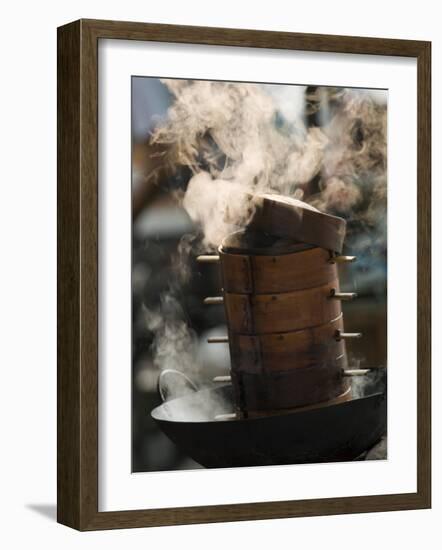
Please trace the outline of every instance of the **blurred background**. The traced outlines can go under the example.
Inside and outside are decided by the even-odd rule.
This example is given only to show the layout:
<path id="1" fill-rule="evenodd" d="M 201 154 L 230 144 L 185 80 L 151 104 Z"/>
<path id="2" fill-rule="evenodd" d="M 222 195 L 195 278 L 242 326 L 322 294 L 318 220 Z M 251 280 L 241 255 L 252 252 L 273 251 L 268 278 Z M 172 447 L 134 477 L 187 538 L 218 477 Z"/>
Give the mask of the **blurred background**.
<path id="1" fill-rule="evenodd" d="M 203 298 L 220 294 L 220 282 L 217 264 L 198 264 L 193 253 L 185 246 L 186 277 L 182 277 L 182 269 L 177 269 L 177 263 L 183 260 L 183 246 L 197 238 L 200 232 L 179 202 L 193 174 L 187 166 L 179 166 L 170 171 L 166 161 L 168 144 L 152 143 L 151 137 L 156 128 L 166 123 L 174 97 L 169 88 L 156 78 L 132 77 L 132 186 L 133 208 L 132 311 L 133 315 L 132 402 L 132 466 L 134 472 L 200 468 L 198 464 L 185 456 L 156 426 L 149 412 L 161 403 L 158 388 L 159 367 L 154 355 L 158 352 L 155 342 L 155 320 L 149 312 L 159 312 L 167 316 L 167 307 L 179 308 L 179 321 L 191 328 L 192 339 L 189 343 L 200 367 L 198 371 L 198 383 L 209 383 L 214 376 L 228 374 L 230 366 L 228 347 L 223 345 L 210 345 L 206 343 L 207 336 L 226 334 L 223 307 L 204 307 Z M 345 253 L 358 256 L 358 262 L 340 267 L 341 287 L 344 291 L 357 291 L 358 299 L 343 305 L 346 331 L 363 332 L 364 338 L 347 343 L 349 365 L 354 368 L 386 366 L 387 349 L 386 302 L 387 289 L 386 196 L 369 221 L 358 216 L 358 210 L 340 211 L 339 205 L 329 204 L 328 212 L 346 217 L 348 225 Z M 275 121 L 276 126 L 295 109 L 307 129 L 326 126 L 334 116 L 340 116 L 342 89 L 329 89 L 313 86 L 273 85 L 269 91 L 281 108 Z M 379 139 L 373 133 L 373 125 L 362 117 L 352 118 L 349 132 L 356 153 L 371 139 Z M 386 94 L 377 91 L 367 95 L 367 99 L 386 111 Z M 313 178 L 303 188 L 305 201 L 317 195 L 318 178 Z M 379 167 L 374 158 L 375 170 L 386 175 L 386 166 Z M 161 298 L 172 290 L 173 304 Z M 294 101 L 287 106 L 287 97 L 292 97 Z M 359 185 L 368 185 L 367 176 Z M 369 147 L 368 155 L 374 156 Z"/>

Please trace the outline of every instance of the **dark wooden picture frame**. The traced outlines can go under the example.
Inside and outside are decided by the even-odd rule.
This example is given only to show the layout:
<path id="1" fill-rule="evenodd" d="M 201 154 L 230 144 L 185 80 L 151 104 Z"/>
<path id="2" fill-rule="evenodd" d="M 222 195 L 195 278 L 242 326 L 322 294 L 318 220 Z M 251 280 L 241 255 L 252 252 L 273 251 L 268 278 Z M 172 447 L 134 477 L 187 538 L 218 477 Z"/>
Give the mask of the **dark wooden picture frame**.
<path id="1" fill-rule="evenodd" d="M 431 123 L 431 42 L 417 41 L 196 27 L 95 20 L 80 20 L 58 28 L 58 460 L 58 522 L 80 530 L 123 528 L 353 513 L 429 508 L 431 504 L 431 376 L 430 367 L 431 323 L 430 239 Z M 224 505 L 108 512 L 98 512 L 98 237 L 98 124 L 98 43 L 99 39 L 117 39 L 343 53 L 412 57 L 417 59 L 418 83 L 418 193 L 417 197 L 418 221 L 417 262 L 418 266 L 417 433 L 417 493 L 411 493 Z"/>

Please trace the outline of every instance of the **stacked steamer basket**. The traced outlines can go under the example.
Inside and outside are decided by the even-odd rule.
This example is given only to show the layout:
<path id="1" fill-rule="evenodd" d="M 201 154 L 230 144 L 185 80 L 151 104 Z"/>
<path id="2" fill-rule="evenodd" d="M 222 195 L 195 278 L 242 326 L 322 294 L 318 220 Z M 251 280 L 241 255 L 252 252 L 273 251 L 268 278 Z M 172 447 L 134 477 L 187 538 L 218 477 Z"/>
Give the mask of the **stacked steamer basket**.
<path id="1" fill-rule="evenodd" d="M 324 214 L 298 201 L 271 195 L 263 195 L 257 199 L 256 212 L 247 230 L 232 234 L 224 240 L 219 250 L 223 288 L 223 298 L 205 300 L 209 303 L 224 302 L 231 359 L 231 375 L 238 417 L 251 417 L 284 412 L 289 409 L 326 405 L 350 399 L 350 389 L 345 372 L 347 365 L 345 339 L 352 337 L 360 337 L 359 333 L 344 333 L 341 301 L 356 297 L 354 293 L 340 293 L 337 264 L 355 259 L 341 254 L 345 232 L 345 220 Z"/>

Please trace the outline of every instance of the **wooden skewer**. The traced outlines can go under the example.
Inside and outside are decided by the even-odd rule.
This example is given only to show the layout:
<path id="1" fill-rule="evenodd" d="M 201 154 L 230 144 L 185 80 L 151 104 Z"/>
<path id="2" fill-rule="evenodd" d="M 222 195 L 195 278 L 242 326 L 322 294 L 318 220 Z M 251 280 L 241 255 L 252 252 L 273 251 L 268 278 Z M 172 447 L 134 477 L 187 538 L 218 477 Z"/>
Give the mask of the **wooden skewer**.
<path id="1" fill-rule="evenodd" d="M 223 304 L 224 300 L 225 299 L 221 296 L 216 296 L 218 297 L 206 297 L 204 300 L 204 304 L 207 305 L 218 305 Z"/>
<path id="2" fill-rule="evenodd" d="M 328 261 L 333 264 L 334 263 L 350 263 L 356 261 L 357 257 L 355 256 L 351 256 L 340 255 L 336 256 L 332 256 Z"/>
<path id="3" fill-rule="evenodd" d="M 200 263 L 215 263 L 219 262 L 219 255 L 200 255 L 196 257 L 196 261 Z"/>
<path id="4" fill-rule="evenodd" d="M 231 377 L 230 375 L 226 375 L 224 376 L 217 376 L 213 378 L 213 382 L 216 383 L 224 383 L 231 382 Z"/>
<path id="5" fill-rule="evenodd" d="M 346 376 L 360 376 L 365 375 L 371 371 L 371 369 L 344 369 L 343 371 L 343 375 Z"/>
<path id="6" fill-rule="evenodd" d="M 228 413 L 224 414 L 219 414 L 215 416 L 215 420 L 219 421 L 224 420 L 233 420 L 237 418 L 237 417 L 236 413 Z"/>
<path id="7" fill-rule="evenodd" d="M 207 339 L 207 342 L 211 344 L 214 343 L 228 343 L 229 341 L 228 337 L 211 337 Z"/>
<path id="8" fill-rule="evenodd" d="M 344 301 L 350 301 L 356 298 L 357 297 L 357 293 L 349 292 L 338 292 L 334 289 L 332 289 L 329 297 L 334 299 L 338 299 Z"/>
<path id="9" fill-rule="evenodd" d="M 360 338 L 362 337 L 362 333 L 348 333 L 342 332 L 339 330 L 337 330 L 335 335 L 335 339 L 338 341 L 342 339 L 355 339 Z"/>

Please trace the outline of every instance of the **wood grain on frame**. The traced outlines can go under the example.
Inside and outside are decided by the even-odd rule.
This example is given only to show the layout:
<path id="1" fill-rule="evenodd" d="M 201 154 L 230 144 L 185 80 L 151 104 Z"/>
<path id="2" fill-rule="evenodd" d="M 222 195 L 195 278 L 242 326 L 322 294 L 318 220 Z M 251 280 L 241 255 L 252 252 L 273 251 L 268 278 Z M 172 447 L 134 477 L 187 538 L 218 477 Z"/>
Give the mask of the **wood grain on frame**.
<path id="1" fill-rule="evenodd" d="M 110 21 L 80 20 L 58 28 L 58 214 L 57 218 L 58 240 L 58 456 L 58 522 L 80 530 L 122 528 L 352 513 L 427 508 L 431 506 L 431 385 L 430 362 L 431 328 L 430 232 L 431 170 L 431 46 L 429 42 L 356 37 L 166 25 Z M 418 415 L 417 430 L 418 452 L 416 493 L 338 498 L 128 511 L 98 512 L 98 187 L 98 130 L 97 123 L 98 101 L 97 43 L 100 38 L 265 48 L 344 53 L 415 57 L 418 65 L 418 312 L 418 384 L 417 399 Z"/>

